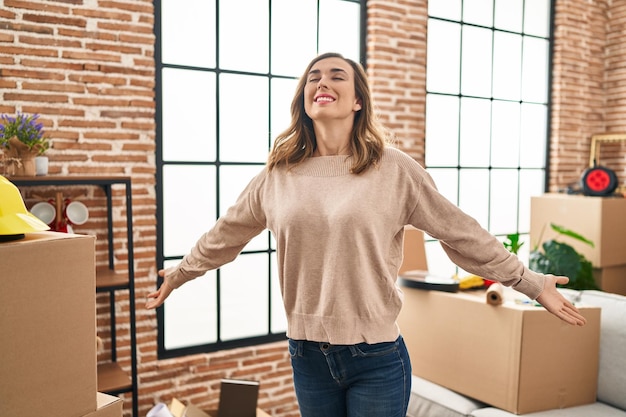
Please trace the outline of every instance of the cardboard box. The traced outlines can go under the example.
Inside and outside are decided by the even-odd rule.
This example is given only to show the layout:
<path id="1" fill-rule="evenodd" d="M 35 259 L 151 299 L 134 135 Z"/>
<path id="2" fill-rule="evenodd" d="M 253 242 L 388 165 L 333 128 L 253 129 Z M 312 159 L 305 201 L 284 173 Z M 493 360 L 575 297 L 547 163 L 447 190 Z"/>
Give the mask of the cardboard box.
<path id="1" fill-rule="evenodd" d="M 270 415 L 262 410 L 257 408 L 256 413 L 256 417 L 270 417 Z M 206 413 L 209 415 L 206 417 L 217 417 L 218 415 L 218 411 L 216 410 L 208 410 Z M 189 417 L 193 417 L 191 416 L 186 416 Z"/>
<path id="2" fill-rule="evenodd" d="M 594 267 L 602 267 L 626 264 L 626 251 L 623 247 L 623 238 L 626 234 L 626 198 L 608 197 L 597 197 L 551 193 L 531 198 L 531 216 L 530 243 L 533 248 L 547 240 L 555 238 L 557 234 L 549 227 L 551 222 L 576 232 L 594 243 L 594 249 L 588 245 L 566 236 L 557 239 L 568 244 L 590 261 Z"/>
<path id="3" fill-rule="evenodd" d="M 415 289 L 403 287 L 404 303 L 398 322 L 410 354 L 414 374 L 462 394 L 513 413 L 520 414 L 596 402 L 600 321 L 600 309 L 596 307 L 579 307 L 587 320 L 587 325 L 580 327 L 566 324 L 542 308 L 526 304 L 521 306 L 509 300 L 498 306 L 487 305 L 485 293 L 450 293 Z"/>
<path id="4" fill-rule="evenodd" d="M 89 413 L 83 417 L 122 417 L 123 413 L 123 401 L 118 397 L 98 392 L 97 395 L 97 407 L 96 411 Z"/>
<path id="5" fill-rule="evenodd" d="M 604 291 L 617 294 L 626 295 L 626 264 L 620 265 L 601 268 L 594 268 L 593 272 L 594 278 L 599 287 Z"/>
<path id="6" fill-rule="evenodd" d="M 95 286 L 95 237 L 52 232 L 28 233 L 22 240 L 0 243 L 0 330 L 3 336 L 0 340 L 0 416 L 42 417 L 47 416 L 80 417 L 97 409 Z"/>
<path id="7" fill-rule="evenodd" d="M 406 226 L 404 231 L 403 252 L 403 260 L 398 273 L 414 270 L 428 271 L 426 252 L 425 251 L 425 244 L 423 232 L 410 226 Z"/>
<path id="8" fill-rule="evenodd" d="M 168 408 L 174 417 L 218 417 L 218 410 L 214 409 L 204 411 L 200 409 L 196 406 L 190 403 L 185 405 L 180 401 L 174 397 L 171 402 Z M 270 415 L 257 407 L 256 413 L 256 417 L 270 417 Z"/>

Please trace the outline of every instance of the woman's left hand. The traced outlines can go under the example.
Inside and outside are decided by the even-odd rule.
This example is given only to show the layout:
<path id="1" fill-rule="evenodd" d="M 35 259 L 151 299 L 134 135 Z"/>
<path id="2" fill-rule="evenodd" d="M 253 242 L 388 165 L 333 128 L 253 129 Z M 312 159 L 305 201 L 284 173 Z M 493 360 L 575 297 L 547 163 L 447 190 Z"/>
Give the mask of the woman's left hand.
<path id="1" fill-rule="evenodd" d="M 538 302 L 547 310 L 562 320 L 570 324 L 582 326 L 582 325 L 586 324 L 586 319 L 580 314 L 579 310 L 558 291 L 556 287 L 557 283 L 563 285 L 569 283 L 569 278 L 560 276 L 546 275 L 546 278 L 543 290 L 536 300 Z"/>

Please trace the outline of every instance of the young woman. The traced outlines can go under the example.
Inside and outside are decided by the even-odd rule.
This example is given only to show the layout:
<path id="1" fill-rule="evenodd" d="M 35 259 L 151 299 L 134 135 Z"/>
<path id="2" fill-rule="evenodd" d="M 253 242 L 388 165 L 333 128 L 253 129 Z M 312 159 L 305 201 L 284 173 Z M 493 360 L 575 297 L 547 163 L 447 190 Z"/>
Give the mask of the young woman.
<path id="1" fill-rule="evenodd" d="M 440 194 L 422 166 L 398 149 L 388 146 L 382 128 L 376 123 L 366 74 L 360 65 L 333 52 L 316 57 L 308 66 L 298 85 L 291 107 L 292 121 L 288 129 L 276 138 L 265 169 L 248 184 L 236 202 L 199 241 L 178 266 L 158 272 L 164 279 L 163 285 L 148 297 L 147 309 L 159 307 L 174 289 L 188 281 L 233 260 L 251 238 L 268 228 L 276 238 L 280 282 L 288 323 L 289 350 L 291 354 L 295 388 L 302 417 L 405 417 L 409 398 L 411 371 L 410 361 L 396 321 L 403 301 L 395 280 L 401 263 L 404 225 L 412 225 L 439 240 L 449 257 L 464 270 L 507 285 L 537 300 L 551 312 L 569 324 L 584 325 L 585 319 L 556 289 L 556 283 L 567 283 L 567 278 L 542 275 L 529 270 L 494 237 Z"/>

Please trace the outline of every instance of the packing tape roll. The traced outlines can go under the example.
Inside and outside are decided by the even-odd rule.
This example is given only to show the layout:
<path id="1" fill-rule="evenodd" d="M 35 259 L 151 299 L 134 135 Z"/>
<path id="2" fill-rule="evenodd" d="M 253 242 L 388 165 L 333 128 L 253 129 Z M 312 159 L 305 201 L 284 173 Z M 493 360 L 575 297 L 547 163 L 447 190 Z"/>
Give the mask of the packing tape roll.
<path id="1" fill-rule="evenodd" d="M 493 305 L 501 305 L 503 302 L 503 288 L 502 284 L 498 283 L 494 283 L 489 286 L 486 293 L 486 300 L 488 304 Z"/>

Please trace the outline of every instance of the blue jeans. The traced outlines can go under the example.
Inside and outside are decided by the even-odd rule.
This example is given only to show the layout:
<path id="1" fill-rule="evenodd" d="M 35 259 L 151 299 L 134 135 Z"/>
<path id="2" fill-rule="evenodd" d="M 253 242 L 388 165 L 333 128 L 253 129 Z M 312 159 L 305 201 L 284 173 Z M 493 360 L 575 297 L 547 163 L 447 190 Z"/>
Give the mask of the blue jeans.
<path id="1" fill-rule="evenodd" d="M 295 340 L 289 340 L 289 350 L 292 364 L 295 389 L 302 417 L 405 417 L 411 388 L 411 364 L 403 338 L 400 336 L 396 341 L 375 344 L 333 345 L 326 343 Z"/>

